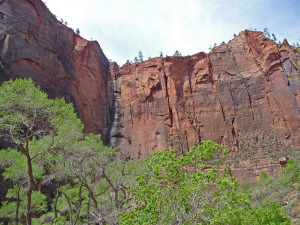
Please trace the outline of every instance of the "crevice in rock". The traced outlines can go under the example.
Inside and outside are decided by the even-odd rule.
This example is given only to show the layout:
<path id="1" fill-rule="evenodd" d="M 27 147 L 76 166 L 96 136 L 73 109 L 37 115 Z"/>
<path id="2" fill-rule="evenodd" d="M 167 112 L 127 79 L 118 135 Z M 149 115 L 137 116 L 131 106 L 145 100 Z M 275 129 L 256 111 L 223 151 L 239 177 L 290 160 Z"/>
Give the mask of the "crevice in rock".
<path id="1" fill-rule="evenodd" d="M 220 105 L 223 118 L 225 124 L 226 126 L 226 122 L 224 110 L 220 100 L 219 98 L 219 103 Z"/>
<path id="2" fill-rule="evenodd" d="M 232 121 L 232 131 L 231 131 L 233 139 L 235 142 L 236 143 L 232 143 L 236 146 L 235 147 L 239 148 L 239 141 L 238 140 L 236 131 L 234 125 L 235 120 L 235 116 L 233 116 Z"/>
<path id="3" fill-rule="evenodd" d="M 189 84 L 190 90 L 192 101 L 193 117 L 193 119 L 194 127 L 197 133 L 198 138 L 198 142 L 201 143 L 201 138 L 200 127 L 198 127 L 198 123 L 199 123 L 197 120 L 195 109 L 195 104 L 193 92 L 192 87 L 191 80 L 189 76 Z"/>
<path id="4" fill-rule="evenodd" d="M 233 117 L 232 120 L 232 135 L 235 139 L 236 138 L 236 134 L 234 126 L 235 117 Z"/>
<path id="5" fill-rule="evenodd" d="M 106 135 L 106 138 L 105 138 L 109 146 L 116 146 L 117 139 L 119 136 L 115 134 L 118 132 L 119 114 L 118 115 L 119 107 L 118 102 L 117 97 L 118 99 L 118 94 L 117 89 L 118 91 L 117 83 L 116 79 L 112 78 L 111 83 L 113 92 L 111 105 L 109 105 L 108 112 L 108 123 L 107 121 L 108 127 Z M 112 68 L 110 68 L 110 72 L 109 70 L 110 75 L 114 72 Z"/>
<path id="6" fill-rule="evenodd" d="M 186 130 L 184 130 L 184 134 L 186 143 L 186 145 L 184 150 L 184 147 L 182 150 L 183 155 L 185 152 L 185 149 L 187 150 L 189 149 L 189 144 L 187 136 L 188 136 Z"/>
<path id="7" fill-rule="evenodd" d="M 132 130 L 134 126 L 133 117 L 132 106 L 133 105 L 129 104 L 130 110 L 131 120 Z"/>
<path id="8" fill-rule="evenodd" d="M 247 85 L 243 78 L 242 79 L 246 89 L 249 101 L 250 112 L 251 112 L 252 118 L 254 121 L 254 117 L 252 105 L 252 101 L 251 96 L 248 89 Z"/>
<path id="9" fill-rule="evenodd" d="M 172 109 L 170 105 L 169 95 L 168 90 L 168 77 L 167 77 L 165 72 L 163 67 L 163 76 L 165 84 L 166 96 L 168 104 L 169 111 L 170 127 L 174 126 L 173 125 L 173 114 Z"/>
<path id="10" fill-rule="evenodd" d="M 270 92 L 267 92 L 266 95 L 268 105 L 271 112 L 273 115 L 273 112 L 271 108 L 270 100 L 268 94 Z"/>

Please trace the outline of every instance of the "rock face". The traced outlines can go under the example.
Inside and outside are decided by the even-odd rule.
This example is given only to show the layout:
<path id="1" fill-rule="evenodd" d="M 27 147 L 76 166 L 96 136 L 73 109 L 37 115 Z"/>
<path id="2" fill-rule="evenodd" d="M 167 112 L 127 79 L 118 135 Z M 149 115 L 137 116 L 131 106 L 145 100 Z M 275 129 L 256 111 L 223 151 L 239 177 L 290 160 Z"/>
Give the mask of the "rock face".
<path id="1" fill-rule="evenodd" d="M 132 157 L 136 159 L 165 148 L 171 146 L 183 151 L 205 139 L 210 139 L 218 143 L 225 144 L 230 147 L 232 158 L 263 158 L 268 154 L 274 156 L 277 152 L 299 148 L 299 130 L 300 126 L 299 115 L 299 103 L 300 85 L 294 73 L 299 55 L 293 48 L 284 45 L 280 46 L 268 39 L 260 32 L 245 31 L 241 33 L 227 44 L 223 43 L 219 46 L 212 49 L 209 54 L 199 53 L 192 56 L 180 57 L 154 58 L 138 64 L 126 64 L 118 69 L 115 64 L 110 66 L 116 78 L 118 122 L 114 125 L 118 127 L 112 134 L 112 144 L 122 149 L 130 149 Z"/>
<path id="2" fill-rule="evenodd" d="M 238 172 L 242 178 L 256 175 L 261 169 L 277 175 L 281 164 L 272 158 L 280 152 L 298 150 L 300 146 L 300 123 L 299 119 L 300 87 L 298 74 L 300 54 L 285 41 L 283 45 L 279 45 L 268 39 L 260 32 L 244 31 L 228 43 L 213 48 L 209 54 L 199 53 L 192 56 L 180 57 L 154 58 L 141 63 L 126 64 L 120 68 L 116 63 L 109 63 L 97 42 L 85 40 L 57 20 L 40 0 L 0 0 L 0 63 L 1 82 L 10 77 L 31 77 L 51 97 L 64 97 L 69 102 L 73 103 L 86 127 L 87 132 L 101 133 L 105 140 L 120 151 L 129 152 L 131 159 L 138 159 L 168 147 L 174 147 L 183 151 L 205 139 L 210 139 L 218 143 L 225 144 L 231 149 L 230 158 L 236 162 L 231 168 Z"/>
<path id="3" fill-rule="evenodd" d="M 121 151 L 128 151 L 133 159 L 142 158 L 156 151 L 171 147 L 184 151 L 203 140 L 210 139 L 218 143 L 227 145 L 231 151 L 230 158 L 233 163 L 231 167 L 235 175 L 241 180 L 252 184 L 262 170 L 278 176 L 282 165 L 275 158 L 285 151 L 298 151 L 300 146 L 299 96 L 300 92 L 299 76 L 296 72 L 299 68 L 300 54 L 286 42 L 280 46 L 268 39 L 260 32 L 243 31 L 227 44 L 223 43 L 219 46 L 212 49 L 209 54 L 199 53 L 192 56 L 180 57 L 154 58 L 142 63 L 126 64 L 120 68 L 114 63 L 109 65 L 114 82 L 115 98 L 115 115 L 111 133 L 111 144 Z"/>
<path id="4" fill-rule="evenodd" d="M 31 77 L 51 98 L 58 97 L 58 98 L 65 97 L 67 102 L 72 102 L 85 125 L 86 131 L 105 134 L 108 126 L 108 112 L 107 103 L 108 95 L 106 86 L 107 82 L 107 71 L 108 61 L 97 42 L 93 41 L 88 41 L 75 34 L 73 30 L 67 27 L 57 20 L 40 0 L 0 0 L 0 54 L 3 61 L 7 68 L 7 73 L 14 77 Z M 2 81 L 6 79 L 2 77 Z"/>

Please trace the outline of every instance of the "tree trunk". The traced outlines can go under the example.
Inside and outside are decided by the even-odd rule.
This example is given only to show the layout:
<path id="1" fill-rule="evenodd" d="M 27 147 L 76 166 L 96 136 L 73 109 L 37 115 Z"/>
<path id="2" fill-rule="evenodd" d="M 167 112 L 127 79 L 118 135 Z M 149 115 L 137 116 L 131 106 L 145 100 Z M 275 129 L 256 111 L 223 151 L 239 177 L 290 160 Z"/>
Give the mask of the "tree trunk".
<path id="1" fill-rule="evenodd" d="M 90 222 L 90 197 L 89 197 L 87 209 L 87 224 L 91 223 Z"/>
<path id="2" fill-rule="evenodd" d="M 79 219 L 82 203 L 82 186 L 81 184 L 79 191 L 79 201 L 78 199 L 79 203 L 76 213 L 76 216 L 74 221 L 74 225 L 77 223 L 78 218 Z"/>
<path id="3" fill-rule="evenodd" d="M 70 224 L 73 225 L 73 220 L 72 216 L 73 212 L 72 210 L 72 206 L 67 195 L 65 194 L 67 193 L 63 193 L 63 194 L 65 197 L 69 206 L 70 220 Z"/>
<path id="4" fill-rule="evenodd" d="M 16 215 L 16 225 L 18 225 L 19 219 L 19 214 L 20 200 L 20 187 L 17 188 L 19 188 L 17 194 L 17 200 Z"/>
<path id="5" fill-rule="evenodd" d="M 26 215 L 26 223 L 27 225 L 31 225 L 31 198 L 34 184 L 34 180 L 32 168 L 32 162 L 29 153 L 28 149 L 28 145 L 27 143 L 26 150 L 27 163 L 28 169 L 29 183 L 28 187 L 27 198 Z"/>
<path id="6" fill-rule="evenodd" d="M 59 188 L 58 186 L 56 193 L 54 205 L 54 215 L 55 219 L 54 217 L 55 220 L 57 217 L 57 203 L 59 195 Z"/>
<path id="7" fill-rule="evenodd" d="M 83 183 L 83 184 L 87 189 L 89 193 L 89 195 L 94 204 L 94 206 L 96 213 L 92 214 L 95 220 L 95 223 L 101 225 L 105 225 L 106 223 L 106 222 L 103 217 L 104 216 L 100 214 L 102 214 L 99 209 L 98 204 L 93 192 L 89 186 L 88 187 L 87 183 Z"/>

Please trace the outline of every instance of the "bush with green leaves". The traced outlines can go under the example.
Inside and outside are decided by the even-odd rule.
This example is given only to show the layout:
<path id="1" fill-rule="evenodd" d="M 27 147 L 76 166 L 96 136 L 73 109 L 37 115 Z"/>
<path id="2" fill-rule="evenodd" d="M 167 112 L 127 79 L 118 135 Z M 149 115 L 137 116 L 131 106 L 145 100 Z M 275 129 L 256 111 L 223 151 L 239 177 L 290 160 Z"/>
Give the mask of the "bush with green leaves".
<path id="1" fill-rule="evenodd" d="M 282 170 L 280 178 L 275 178 L 271 176 L 264 172 L 261 172 L 259 181 L 256 182 L 255 186 L 251 189 L 252 193 L 252 199 L 251 201 L 253 206 L 257 206 L 261 205 L 266 201 L 272 201 L 279 202 L 283 207 L 292 221 L 299 221 L 300 209 L 298 203 L 300 199 L 300 162 L 299 154 L 295 154 L 294 158 L 288 160 L 288 162 Z"/>
<path id="2" fill-rule="evenodd" d="M 176 149 L 169 149 L 154 153 L 147 161 L 149 172 L 137 178 L 137 184 L 131 187 L 131 192 L 132 198 L 124 208 L 123 212 L 119 214 L 120 217 L 119 224 L 229 224 L 289 224 L 290 220 L 278 203 L 271 201 L 264 201 L 260 206 L 251 206 L 251 193 L 240 190 L 237 180 L 233 177 L 225 165 L 221 165 L 226 157 L 228 150 L 223 146 L 216 144 L 211 141 L 204 141 L 200 144 L 181 155 L 180 156 Z M 215 166 L 209 166 L 207 162 L 214 159 L 219 159 L 219 165 Z"/>

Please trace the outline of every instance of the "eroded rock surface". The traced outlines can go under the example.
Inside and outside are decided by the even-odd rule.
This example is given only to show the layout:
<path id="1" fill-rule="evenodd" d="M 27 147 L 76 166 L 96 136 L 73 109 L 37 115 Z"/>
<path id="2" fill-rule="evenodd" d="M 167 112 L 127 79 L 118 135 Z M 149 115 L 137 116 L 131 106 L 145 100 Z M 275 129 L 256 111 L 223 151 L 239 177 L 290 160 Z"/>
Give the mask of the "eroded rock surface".
<path id="1" fill-rule="evenodd" d="M 231 150 L 231 158 L 262 159 L 267 155 L 275 156 L 278 152 L 299 149 L 299 90 L 300 86 L 295 73 L 299 59 L 299 53 L 287 44 L 280 46 L 268 39 L 260 32 L 245 31 L 241 33 L 227 44 L 223 43 L 219 46 L 213 48 L 209 54 L 199 53 L 192 56 L 180 57 L 154 58 L 142 63 L 126 64 L 119 69 L 115 64 L 111 64 L 111 69 L 116 78 L 115 83 L 118 119 L 115 125 L 118 129 L 111 133 L 113 145 L 120 149 L 130 149 L 132 157 L 135 159 L 146 156 L 156 151 L 170 147 L 174 147 L 183 151 L 203 140 L 210 139 L 218 143 L 226 144 Z"/>
<path id="2" fill-rule="evenodd" d="M 108 112 L 107 103 L 108 95 L 106 86 L 108 77 L 107 72 L 108 62 L 99 45 L 96 41 L 88 41 L 75 34 L 73 30 L 67 27 L 59 21 L 51 13 L 41 0 L 5 0 L 0 2 L 0 53 L 1 57 L 8 67 L 7 70 L 11 77 L 31 77 L 52 98 L 59 97 L 57 98 L 65 97 L 66 101 L 73 103 L 80 117 L 84 123 L 87 132 L 101 133 L 105 135 L 108 124 Z"/>

